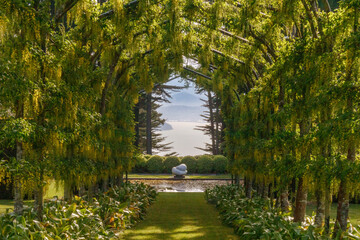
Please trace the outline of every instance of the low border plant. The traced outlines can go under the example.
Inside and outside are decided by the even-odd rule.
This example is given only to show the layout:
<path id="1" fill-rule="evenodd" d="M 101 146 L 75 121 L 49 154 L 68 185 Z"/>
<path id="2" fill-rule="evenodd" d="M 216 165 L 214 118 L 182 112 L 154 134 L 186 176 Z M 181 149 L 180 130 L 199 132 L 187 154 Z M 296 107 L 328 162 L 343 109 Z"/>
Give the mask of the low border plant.
<path id="1" fill-rule="evenodd" d="M 146 211 L 150 204 L 154 201 L 157 194 L 154 188 L 143 184 L 133 183 L 127 183 L 122 188 L 116 187 L 112 188 L 106 193 L 99 194 L 89 202 L 84 199 L 76 196 L 71 203 L 56 199 L 50 200 L 44 204 L 44 213 L 42 221 L 38 221 L 36 217 L 36 211 L 32 208 L 25 208 L 23 215 L 16 215 L 13 213 L 4 214 L 0 216 L 0 239 L 21 239 L 25 240 L 40 239 L 52 239 L 56 240 L 65 239 L 118 239 L 122 231 L 132 226 L 136 223 L 144 218 Z"/>
<path id="2" fill-rule="evenodd" d="M 297 239 L 305 240 L 309 239 L 331 239 L 328 235 L 323 234 L 323 229 L 312 226 L 313 220 L 309 216 L 306 222 L 302 225 L 292 222 L 292 218 L 289 214 L 285 214 L 280 211 L 280 209 L 271 207 L 269 200 L 258 197 L 255 197 L 251 199 L 246 198 L 243 189 L 237 186 L 229 185 L 227 186 L 217 186 L 211 189 L 207 189 L 205 192 L 205 197 L 209 203 L 215 204 L 224 222 L 228 225 L 232 226 L 237 234 L 243 239 L 284 239 L 288 240 Z M 360 239 L 353 234 L 357 231 L 353 230 L 352 232 L 346 233 L 343 239 Z"/>

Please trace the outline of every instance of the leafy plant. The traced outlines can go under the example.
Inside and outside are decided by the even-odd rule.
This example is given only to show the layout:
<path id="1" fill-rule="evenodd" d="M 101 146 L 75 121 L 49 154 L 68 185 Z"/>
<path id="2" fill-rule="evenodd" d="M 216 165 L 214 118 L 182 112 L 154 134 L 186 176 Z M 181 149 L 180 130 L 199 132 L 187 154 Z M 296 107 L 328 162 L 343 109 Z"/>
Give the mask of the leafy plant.
<path id="1" fill-rule="evenodd" d="M 185 164 L 187 167 L 188 172 L 191 173 L 196 173 L 198 169 L 197 168 L 197 159 L 195 157 L 191 156 L 186 156 L 182 158 L 181 163 Z"/>
<path id="2" fill-rule="evenodd" d="M 226 157 L 221 155 L 217 155 L 215 156 L 214 157 L 214 172 L 218 174 L 227 172 L 228 167 L 228 161 Z"/>
<path id="3" fill-rule="evenodd" d="M 163 157 L 159 156 L 152 156 L 147 162 L 146 164 L 148 172 L 153 173 L 160 173 L 162 172 L 164 168 L 163 161 Z"/>
<path id="4" fill-rule="evenodd" d="M 149 205 L 153 202 L 157 194 L 154 188 L 143 184 L 133 184 L 127 183 L 121 188 L 115 187 L 111 189 L 106 193 L 102 193 L 98 195 L 91 201 L 87 201 L 80 197 L 75 197 L 71 203 L 55 199 L 49 201 L 44 204 L 44 210 L 43 221 L 38 221 L 34 208 L 25 208 L 23 216 L 12 213 L 6 214 L 0 216 L 0 239 L 101 239 L 113 239 L 118 238 L 121 231 L 132 226 L 143 218 Z"/>
<path id="5" fill-rule="evenodd" d="M 180 163 L 180 161 L 178 157 L 174 156 L 169 156 L 168 158 L 167 156 L 164 162 L 164 172 L 167 173 L 171 173 L 172 168 L 179 165 Z"/>
<path id="6" fill-rule="evenodd" d="M 207 155 L 203 155 L 198 158 L 197 163 L 198 172 L 201 173 L 211 173 L 213 168 L 213 161 L 211 157 Z"/>
<path id="7" fill-rule="evenodd" d="M 138 173 L 142 173 L 147 172 L 147 162 L 148 158 L 145 158 L 147 157 L 143 155 L 139 155 L 134 159 L 136 160 L 134 168 L 133 167 L 132 171 Z"/>
<path id="8" fill-rule="evenodd" d="M 270 207 L 270 202 L 268 200 L 257 197 L 250 199 L 246 198 L 243 189 L 236 186 L 229 185 L 227 186 L 217 186 L 212 189 L 207 189 L 205 192 L 205 196 L 208 202 L 215 204 L 219 211 L 224 222 L 234 228 L 236 233 L 241 236 L 241 239 L 286 239 L 290 240 L 295 239 L 328 239 L 328 236 L 322 236 L 320 231 L 310 224 L 299 225 L 298 223 L 293 223 L 289 214 L 284 214 L 277 208 Z"/>

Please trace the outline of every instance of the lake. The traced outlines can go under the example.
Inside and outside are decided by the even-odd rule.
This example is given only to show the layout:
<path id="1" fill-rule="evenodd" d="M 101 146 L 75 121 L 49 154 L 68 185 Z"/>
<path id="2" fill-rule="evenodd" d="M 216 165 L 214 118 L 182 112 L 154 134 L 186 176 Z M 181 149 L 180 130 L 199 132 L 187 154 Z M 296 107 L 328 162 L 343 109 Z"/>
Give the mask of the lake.
<path id="1" fill-rule="evenodd" d="M 172 126 L 172 130 L 161 131 L 161 134 L 166 138 L 166 142 L 173 142 L 171 146 L 174 148 L 169 152 L 176 151 L 180 156 L 193 155 L 199 155 L 207 153 L 194 147 L 199 147 L 204 148 L 206 143 L 210 143 L 210 137 L 205 135 L 202 131 L 197 130 L 193 129 L 199 126 L 203 126 L 207 123 L 195 122 L 167 122 Z M 158 155 L 164 155 L 167 153 L 162 153 Z"/>

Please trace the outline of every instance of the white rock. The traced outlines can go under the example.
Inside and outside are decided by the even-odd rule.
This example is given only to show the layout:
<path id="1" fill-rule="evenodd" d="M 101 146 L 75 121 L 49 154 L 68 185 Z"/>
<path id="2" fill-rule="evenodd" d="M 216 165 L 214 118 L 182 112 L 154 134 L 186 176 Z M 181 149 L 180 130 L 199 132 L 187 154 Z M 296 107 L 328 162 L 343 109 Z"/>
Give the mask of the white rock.
<path id="1" fill-rule="evenodd" d="M 175 175 L 183 175 L 187 174 L 187 166 L 184 164 L 182 164 L 178 166 L 172 168 L 172 173 Z"/>

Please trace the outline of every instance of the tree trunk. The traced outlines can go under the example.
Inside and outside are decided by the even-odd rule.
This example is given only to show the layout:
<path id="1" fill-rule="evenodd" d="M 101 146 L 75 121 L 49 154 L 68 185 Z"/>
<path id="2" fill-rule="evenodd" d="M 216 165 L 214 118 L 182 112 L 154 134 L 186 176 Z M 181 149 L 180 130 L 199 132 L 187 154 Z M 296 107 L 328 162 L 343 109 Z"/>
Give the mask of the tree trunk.
<path id="1" fill-rule="evenodd" d="M 123 186 L 123 174 L 122 171 L 118 177 L 118 185 L 119 187 Z"/>
<path id="2" fill-rule="evenodd" d="M 220 123 L 220 116 L 219 111 L 220 111 L 218 102 L 217 104 L 216 102 L 216 108 L 215 119 L 215 123 L 216 127 L 215 132 L 216 141 L 215 142 L 216 152 L 217 156 L 219 154 L 221 154 L 220 146 L 221 140 L 219 125 Z"/>
<path id="3" fill-rule="evenodd" d="M 102 93 L 99 112 L 102 116 L 103 115 L 105 114 L 106 106 L 106 102 L 107 94 L 111 84 L 111 80 L 113 79 L 113 74 L 115 70 L 116 66 L 120 56 L 120 53 L 117 53 L 116 51 L 114 60 L 110 66 L 109 73 L 108 71 L 107 77 L 104 88 L 103 87 Z"/>
<path id="4" fill-rule="evenodd" d="M 338 195 L 338 199 L 337 216 L 335 225 L 334 230 L 334 235 L 333 237 L 335 238 L 339 230 L 346 231 L 347 225 L 348 216 L 349 208 L 349 196 L 348 181 L 346 180 L 341 180 Z"/>
<path id="5" fill-rule="evenodd" d="M 147 154 L 152 155 L 152 123 L 152 97 L 151 93 L 148 93 L 146 97 L 146 110 L 147 108 L 146 117 L 146 150 Z"/>
<path id="6" fill-rule="evenodd" d="M 315 193 L 316 199 L 316 203 L 317 207 L 316 208 L 315 225 L 320 228 L 321 226 L 322 228 L 324 224 L 325 214 L 325 195 L 323 190 L 323 186 L 322 184 L 318 184 L 316 187 Z"/>
<path id="7" fill-rule="evenodd" d="M 17 174 L 14 178 L 14 212 L 17 214 L 22 214 L 23 212 L 23 203 L 22 188 L 21 177 Z M 17 140 L 19 141 L 16 141 L 16 161 L 20 162 L 23 158 L 23 147 L 21 141 Z M 16 105 L 16 118 L 23 118 L 24 116 L 24 107 L 22 102 L 17 100 Z"/>
<path id="8" fill-rule="evenodd" d="M 137 103 L 134 108 L 135 122 L 135 144 L 134 142 L 135 147 L 139 148 L 140 144 L 140 138 L 139 121 L 139 103 Z"/>
<path id="9" fill-rule="evenodd" d="M 252 181 L 250 177 L 245 178 L 248 180 L 246 180 L 245 189 L 246 193 L 246 197 L 250 199 L 252 196 Z"/>
<path id="10" fill-rule="evenodd" d="M 286 185 L 282 191 L 280 195 L 280 200 L 281 208 L 282 212 L 289 212 L 289 208 L 290 206 L 288 198 L 289 197 L 288 190 L 288 186 Z"/>
<path id="11" fill-rule="evenodd" d="M 339 230 L 345 231 L 347 227 L 348 214 L 349 210 L 349 180 L 347 176 L 346 176 L 341 179 L 338 196 L 338 201 L 337 214 L 336 221 L 334 229 L 334 237 L 336 236 Z M 350 139 L 349 142 L 347 154 L 347 162 L 349 163 L 353 163 L 356 159 L 356 146 L 354 140 L 355 139 Z M 349 96 L 347 100 L 347 112 L 351 113 L 353 116 L 354 112 L 353 101 L 352 96 Z M 351 70 L 348 77 L 350 80 L 351 74 Z"/>
<path id="12" fill-rule="evenodd" d="M 215 129 L 214 122 L 215 122 L 214 118 L 213 107 L 213 96 L 212 96 L 210 91 L 208 90 L 207 96 L 208 96 L 209 115 L 210 125 L 211 143 L 212 149 L 212 154 L 215 155 L 217 154 L 216 150 Z"/>
<path id="13" fill-rule="evenodd" d="M 306 181 L 303 176 L 299 178 L 297 193 L 296 198 L 296 203 L 294 213 L 294 222 L 303 222 L 305 219 L 306 210 L 307 200 L 307 194 L 308 192 L 307 185 Z"/>
<path id="14" fill-rule="evenodd" d="M 102 192 L 106 192 L 108 190 L 109 182 L 109 178 L 107 177 L 105 177 L 102 182 Z"/>
<path id="15" fill-rule="evenodd" d="M 44 174 L 40 173 L 39 181 L 39 185 L 36 188 L 35 193 L 34 191 L 35 198 L 34 205 L 39 221 L 42 221 L 43 219 L 43 203 L 44 193 L 43 182 L 44 180 L 43 175 Z"/>
<path id="16" fill-rule="evenodd" d="M 82 197 L 86 194 L 86 193 L 84 185 L 81 185 L 79 188 L 79 196 Z"/>
<path id="17" fill-rule="evenodd" d="M 349 181 L 346 176 L 342 179 L 341 179 L 338 196 L 338 200 L 337 215 L 336 221 L 334 229 L 334 235 L 336 235 L 338 231 L 339 230 L 346 231 L 348 218 L 349 208 Z M 347 161 L 354 162 L 356 157 L 356 150 L 354 142 L 351 142 L 348 151 L 347 157 Z"/>
<path id="18" fill-rule="evenodd" d="M 70 181 L 66 180 L 64 182 L 64 200 L 67 201 L 71 201 L 73 196 L 72 196 L 73 194 L 72 189 L 72 185 Z"/>
<path id="19" fill-rule="evenodd" d="M 330 186 L 330 182 L 326 182 L 325 185 L 325 232 L 328 233 L 329 233 L 330 227 L 330 212 L 332 201 L 332 196 Z"/>
<path id="20" fill-rule="evenodd" d="M 295 206 L 296 196 L 296 180 L 294 177 L 291 182 L 291 194 L 290 198 L 291 202 L 291 206 Z"/>
<path id="21" fill-rule="evenodd" d="M 19 176 L 15 176 L 14 179 L 14 212 L 17 214 L 22 214 L 23 212 L 23 205 L 22 186 L 21 179 Z M 19 161 L 22 159 L 23 151 L 21 142 L 17 142 L 16 145 L 16 160 Z"/>
<path id="22" fill-rule="evenodd" d="M 257 190 L 258 195 L 262 197 L 263 198 L 265 197 L 263 196 L 264 190 L 264 182 L 262 181 L 257 184 L 258 192 Z"/>
<path id="23" fill-rule="evenodd" d="M 269 185 L 268 185 L 266 180 L 264 180 L 263 187 L 262 197 L 265 199 L 268 199 L 269 195 Z"/>

